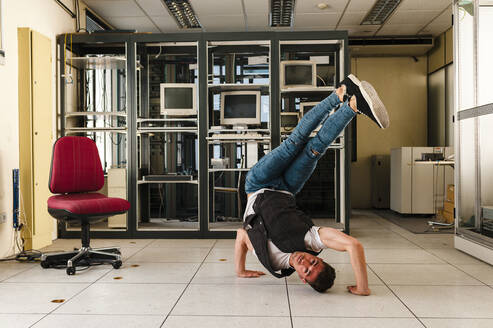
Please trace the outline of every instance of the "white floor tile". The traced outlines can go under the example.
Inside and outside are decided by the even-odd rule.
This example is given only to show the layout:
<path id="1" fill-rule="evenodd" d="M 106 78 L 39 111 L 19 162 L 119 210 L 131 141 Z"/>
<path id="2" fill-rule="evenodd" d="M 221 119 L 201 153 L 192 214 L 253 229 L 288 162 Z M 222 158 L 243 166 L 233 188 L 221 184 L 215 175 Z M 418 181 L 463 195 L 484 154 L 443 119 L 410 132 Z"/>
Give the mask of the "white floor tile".
<path id="1" fill-rule="evenodd" d="M 447 262 L 454 264 L 479 264 L 484 263 L 479 260 L 467 254 L 455 249 L 428 249 L 428 251 Z"/>
<path id="2" fill-rule="evenodd" d="M 403 249 L 416 249 L 419 247 L 407 240 L 401 237 L 397 236 L 390 235 L 390 236 L 363 237 L 357 238 L 366 250 L 372 248 L 381 249 L 398 249 L 402 248 Z"/>
<path id="3" fill-rule="evenodd" d="M 426 235 L 414 235 L 410 240 L 415 243 L 421 247 L 426 249 L 449 248 L 454 248 L 454 243 L 453 234 L 430 234 Z"/>
<path id="4" fill-rule="evenodd" d="M 431 254 L 424 250 L 420 249 L 365 249 L 365 252 L 367 263 L 411 263 L 422 264 L 445 263 L 437 257 Z"/>
<path id="5" fill-rule="evenodd" d="M 35 263 L 22 263 L 15 261 L 11 261 L 7 262 L 1 262 L 0 265 L 0 281 L 2 281 L 9 278 L 22 272 L 30 269 L 39 264 Z"/>
<path id="6" fill-rule="evenodd" d="M 381 279 L 390 285 L 483 285 L 481 282 L 448 264 L 368 264 Z"/>
<path id="7" fill-rule="evenodd" d="M 489 285 L 493 285 L 493 266 L 485 263 L 482 263 L 478 264 L 456 264 L 456 266 L 465 272 L 471 275 L 484 283 Z"/>
<path id="8" fill-rule="evenodd" d="M 425 324 L 427 328 L 489 328 L 493 327 L 493 319 L 432 319 L 424 318 L 420 320 Z"/>
<path id="9" fill-rule="evenodd" d="M 330 327 L 359 328 L 393 328 L 397 327 L 402 328 L 424 328 L 417 319 L 412 318 L 317 318 L 293 317 L 293 327 L 296 328 Z"/>
<path id="10" fill-rule="evenodd" d="M 227 248 L 229 249 L 234 248 L 235 244 L 235 239 L 218 239 L 215 244 L 214 247 L 215 248 Z"/>
<path id="11" fill-rule="evenodd" d="M 10 328 L 26 328 L 30 327 L 37 321 L 42 318 L 46 314 L 0 314 L 0 319 L 1 327 Z"/>
<path id="12" fill-rule="evenodd" d="M 111 265 L 102 265 L 94 266 L 82 271 L 78 271 L 75 275 L 67 275 L 66 269 L 56 269 L 52 268 L 48 269 L 44 269 L 38 264 L 33 268 L 16 275 L 4 281 L 6 282 L 29 283 L 90 283 L 94 282 L 113 269 Z"/>
<path id="13" fill-rule="evenodd" d="M 50 314 L 32 327 L 35 328 L 71 327 L 97 328 L 106 327 L 131 328 L 159 328 L 164 320 L 166 315 L 157 316 L 139 315 L 140 316 L 126 315 L 77 315 L 55 314 Z"/>
<path id="14" fill-rule="evenodd" d="M 60 306 L 60 303 L 52 303 L 52 300 L 58 300 L 62 299 L 67 301 L 76 294 L 88 286 L 88 284 L 61 284 L 19 283 L 0 283 L 0 313 L 26 313 L 31 314 L 48 313 Z"/>
<path id="15" fill-rule="evenodd" d="M 253 285 L 201 285 L 193 284 L 189 286 L 170 315 L 214 315 L 253 316 L 289 316 L 289 311 L 287 299 L 286 286 L 281 286 L 267 285 L 263 286 Z"/>
<path id="16" fill-rule="evenodd" d="M 246 284 L 263 285 L 285 285 L 285 279 L 272 276 L 260 263 L 256 264 L 247 264 L 245 269 L 250 270 L 263 271 L 265 275 L 255 278 L 239 278 L 236 274 L 234 262 L 214 263 L 209 263 L 207 262 L 202 264 L 199 270 L 191 282 L 193 284 L 237 284 L 242 285 Z"/>
<path id="17" fill-rule="evenodd" d="M 92 248 L 105 247 L 117 246 L 121 247 L 128 248 L 132 247 L 141 248 L 145 247 L 151 244 L 155 240 L 151 239 L 91 239 L 90 243 Z"/>
<path id="18" fill-rule="evenodd" d="M 310 286 L 288 285 L 291 310 L 293 316 L 309 316 L 332 317 L 383 317 L 387 318 L 396 317 L 412 317 L 412 315 L 387 287 L 370 285 L 372 295 L 364 297 L 351 294 L 347 291 L 346 286 L 337 285 L 333 287 L 325 293 L 319 293 L 313 290 Z"/>
<path id="19" fill-rule="evenodd" d="M 205 262 L 230 262 L 234 263 L 234 247 L 232 248 L 213 248 L 212 250 L 205 260 Z M 247 254 L 246 259 L 246 263 L 249 264 L 256 264 L 260 263 L 259 261 L 252 252 L 248 251 Z"/>
<path id="20" fill-rule="evenodd" d="M 54 313 L 61 314 L 105 314 L 116 315 L 120 314 L 131 315 L 167 315 L 186 286 L 185 284 L 101 284 L 92 285 L 74 298 L 56 310 Z"/>
<path id="21" fill-rule="evenodd" d="M 148 245 L 148 247 L 159 247 L 176 248 L 174 247 L 181 248 L 189 248 L 193 247 L 210 248 L 215 244 L 216 240 L 214 239 L 157 239 Z"/>
<path id="22" fill-rule="evenodd" d="M 335 250 L 329 249 L 324 249 L 318 256 L 323 259 L 327 263 L 332 265 L 337 263 L 344 264 L 350 263 L 350 258 L 348 253 L 346 252 L 340 252 Z"/>
<path id="23" fill-rule="evenodd" d="M 493 289 L 486 286 L 391 286 L 397 295 L 418 317 L 437 318 L 493 318 Z"/>
<path id="24" fill-rule="evenodd" d="M 132 262 L 198 262 L 202 262 L 211 249 L 207 248 L 154 248 L 148 247 L 143 249 L 134 255 L 130 258 Z"/>
<path id="25" fill-rule="evenodd" d="M 162 327 L 165 328 L 214 328 L 223 327 L 246 328 L 291 328 L 290 317 L 242 317 L 226 316 L 228 317 L 220 316 L 169 316 Z"/>
<path id="26" fill-rule="evenodd" d="M 354 285 L 355 281 L 354 272 L 351 264 L 330 264 L 336 271 L 336 278 L 334 284 L 337 285 L 343 285 L 345 286 L 350 285 Z M 378 285 L 384 285 L 381 281 L 372 271 L 368 269 L 368 278 L 369 284 Z M 304 284 L 304 282 L 300 280 L 296 272 L 287 278 L 288 284 Z"/>
<path id="27" fill-rule="evenodd" d="M 97 283 L 181 283 L 189 283 L 192 277 L 199 267 L 200 263 L 162 263 L 140 262 L 125 262 L 120 269 L 112 271 L 100 280 Z M 122 279 L 114 279 L 115 277 Z M 135 265 L 139 265 L 136 268 Z"/>

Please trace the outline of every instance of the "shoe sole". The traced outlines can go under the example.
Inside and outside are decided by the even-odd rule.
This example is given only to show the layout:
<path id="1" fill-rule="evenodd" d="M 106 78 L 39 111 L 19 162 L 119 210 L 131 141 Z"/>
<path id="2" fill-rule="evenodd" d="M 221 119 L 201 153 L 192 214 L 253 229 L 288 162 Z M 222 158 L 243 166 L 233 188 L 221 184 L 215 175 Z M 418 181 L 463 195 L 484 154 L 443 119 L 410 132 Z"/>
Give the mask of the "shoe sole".
<path id="1" fill-rule="evenodd" d="M 387 127 L 388 127 L 388 116 L 384 115 L 387 116 L 387 124 L 383 125 L 379 116 L 382 116 L 377 114 L 374 108 L 372 98 L 367 92 L 364 85 L 362 83 L 357 77 L 352 74 L 349 74 L 348 77 L 354 84 L 358 86 L 362 95 L 367 103 L 373 115 L 379 126 L 383 129 Z M 382 111 L 386 113 L 386 111 L 384 106 L 373 87 L 372 86 L 373 92 L 372 91 L 374 97 L 375 96 L 379 101 L 384 110 Z"/>

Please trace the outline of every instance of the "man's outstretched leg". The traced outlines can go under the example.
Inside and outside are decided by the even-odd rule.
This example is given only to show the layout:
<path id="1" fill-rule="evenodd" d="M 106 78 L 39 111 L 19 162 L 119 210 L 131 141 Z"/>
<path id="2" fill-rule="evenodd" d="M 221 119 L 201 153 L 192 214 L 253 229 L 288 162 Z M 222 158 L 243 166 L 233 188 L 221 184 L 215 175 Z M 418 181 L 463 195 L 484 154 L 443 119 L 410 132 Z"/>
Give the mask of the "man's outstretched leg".
<path id="1" fill-rule="evenodd" d="M 374 88 L 371 84 L 365 81 L 360 81 L 352 74 L 341 82 L 350 100 L 345 102 L 338 110 L 325 121 L 322 127 L 315 137 L 311 139 L 297 157 L 286 170 L 283 177 L 285 184 L 289 191 L 295 194 L 300 191 L 313 172 L 319 159 L 321 158 L 328 148 L 352 119 L 356 113 L 363 114 L 371 119 L 381 128 L 385 128 L 389 126 L 389 119 L 386 109 Z"/>
<path id="2" fill-rule="evenodd" d="M 289 137 L 279 146 L 263 157 L 251 168 L 246 178 L 245 188 L 245 192 L 249 194 L 263 188 L 269 187 L 278 188 L 277 184 L 281 183 L 281 181 L 273 181 L 277 178 L 282 177 L 283 173 L 291 164 L 305 146 L 313 130 L 318 127 L 325 117 L 329 114 L 331 110 L 339 105 L 342 101 L 344 94 L 344 88 L 340 87 L 311 110 L 302 118 Z"/>

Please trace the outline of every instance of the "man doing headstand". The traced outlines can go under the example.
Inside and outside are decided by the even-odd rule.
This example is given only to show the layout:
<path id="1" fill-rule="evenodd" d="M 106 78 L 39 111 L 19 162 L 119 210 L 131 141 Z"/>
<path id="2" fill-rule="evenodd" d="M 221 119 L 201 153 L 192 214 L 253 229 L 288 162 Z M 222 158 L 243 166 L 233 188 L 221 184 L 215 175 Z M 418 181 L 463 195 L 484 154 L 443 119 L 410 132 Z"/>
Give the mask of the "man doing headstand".
<path id="1" fill-rule="evenodd" d="M 368 283 L 364 250 L 360 242 L 354 238 L 336 229 L 315 226 L 309 217 L 297 208 L 294 196 L 299 192 L 314 170 L 318 161 L 332 143 L 358 112 L 364 114 L 373 120 L 381 129 L 389 126 L 389 120 L 385 107 L 370 83 L 358 80 L 355 76 L 350 75 L 341 82 L 340 87 L 311 110 L 303 117 L 288 138 L 278 147 L 263 157 L 251 169 L 247 175 L 245 185 L 248 200 L 244 216 L 244 227 L 237 230 L 235 245 L 235 263 L 237 276 L 245 278 L 258 277 L 265 274 L 260 271 L 247 270 L 245 266 L 246 254 L 248 250 L 252 251 L 267 270 L 276 277 L 280 278 L 292 274 L 295 270 L 302 281 L 310 284 L 316 291 L 323 292 L 332 287 L 335 277 L 335 270 L 317 256 L 325 247 L 349 253 L 356 281 L 356 286 L 348 286 L 348 292 L 359 295 L 370 295 Z M 310 139 L 310 135 L 333 110 L 336 110 L 325 121 L 315 137 Z"/>

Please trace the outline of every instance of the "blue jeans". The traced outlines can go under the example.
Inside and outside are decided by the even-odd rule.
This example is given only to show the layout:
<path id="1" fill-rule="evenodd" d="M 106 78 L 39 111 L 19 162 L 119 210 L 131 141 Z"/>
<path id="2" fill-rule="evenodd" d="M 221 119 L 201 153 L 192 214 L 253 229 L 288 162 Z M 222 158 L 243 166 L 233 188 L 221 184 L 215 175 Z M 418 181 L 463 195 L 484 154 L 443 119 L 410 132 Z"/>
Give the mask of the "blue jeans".
<path id="1" fill-rule="evenodd" d="M 313 172 L 318 161 L 330 145 L 339 135 L 356 114 L 346 102 L 333 114 L 326 119 L 316 136 L 310 139 L 311 132 L 317 128 L 330 111 L 341 103 L 335 91 L 307 113 L 300 121 L 289 137 L 280 145 L 259 160 L 249 171 L 246 177 L 245 192 L 249 194 L 264 188 L 288 191 L 295 195 L 300 191 Z"/>

